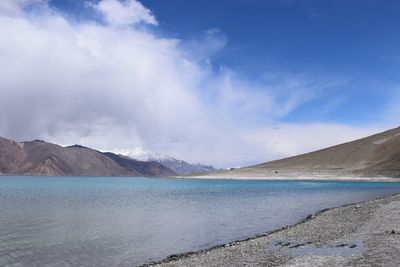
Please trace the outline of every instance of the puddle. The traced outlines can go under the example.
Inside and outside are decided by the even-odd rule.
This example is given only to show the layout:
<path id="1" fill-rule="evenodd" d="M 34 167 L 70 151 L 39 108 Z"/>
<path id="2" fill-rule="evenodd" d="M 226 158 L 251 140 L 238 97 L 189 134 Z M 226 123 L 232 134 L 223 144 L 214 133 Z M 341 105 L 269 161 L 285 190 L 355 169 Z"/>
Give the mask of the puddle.
<path id="1" fill-rule="evenodd" d="M 268 250 L 272 252 L 276 252 L 285 253 L 298 256 L 306 255 L 329 256 L 361 256 L 363 252 L 364 248 L 362 240 L 344 241 L 340 241 L 333 243 L 325 245 L 314 245 L 310 242 L 294 241 L 280 240 L 276 240 L 269 243 Z"/>

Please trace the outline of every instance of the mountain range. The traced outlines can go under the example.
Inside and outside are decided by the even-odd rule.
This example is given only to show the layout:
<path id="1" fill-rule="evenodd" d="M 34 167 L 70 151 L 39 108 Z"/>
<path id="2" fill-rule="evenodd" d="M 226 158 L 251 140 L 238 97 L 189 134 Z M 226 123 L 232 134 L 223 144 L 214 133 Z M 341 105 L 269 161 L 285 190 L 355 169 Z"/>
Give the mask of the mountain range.
<path id="1" fill-rule="evenodd" d="M 157 162 L 169 168 L 179 175 L 187 175 L 197 173 L 195 174 L 217 171 L 213 166 L 201 164 L 200 163 L 194 164 L 189 163 L 183 160 L 181 160 L 165 155 L 152 151 L 137 147 L 131 151 L 126 152 L 121 155 L 131 159 L 148 162 L 152 161 Z"/>
<path id="2" fill-rule="evenodd" d="M 167 167 L 157 162 L 152 161 L 146 162 L 125 158 L 109 152 L 105 153 L 85 147 L 77 145 L 65 147 L 39 140 L 28 142 L 17 142 L 0 137 L 0 174 L 25 175 L 62 176 L 150 176 L 159 177 L 174 176 L 177 174 Z"/>
<path id="3" fill-rule="evenodd" d="M 247 167 L 234 169 L 227 171 L 219 171 L 210 166 L 192 164 L 166 156 L 155 153 L 144 153 L 136 151 L 124 155 L 107 152 L 103 152 L 77 145 L 65 147 L 38 140 L 29 142 L 17 142 L 0 137 L 0 174 L 25 175 L 68 176 L 146 176 L 161 177 L 183 175 L 194 173 L 207 172 L 200 174 L 192 175 L 192 177 L 209 178 L 286 178 L 317 177 L 321 178 L 350 177 L 385 177 L 400 178 L 400 128 L 395 128 L 381 133 L 357 140 L 304 154 Z"/>

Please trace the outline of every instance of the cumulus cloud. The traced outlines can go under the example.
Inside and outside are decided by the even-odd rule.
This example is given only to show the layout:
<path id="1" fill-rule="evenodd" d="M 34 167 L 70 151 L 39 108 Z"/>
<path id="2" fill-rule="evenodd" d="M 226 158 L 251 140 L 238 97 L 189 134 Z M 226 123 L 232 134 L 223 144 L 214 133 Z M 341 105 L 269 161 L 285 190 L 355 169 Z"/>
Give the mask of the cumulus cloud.
<path id="1" fill-rule="evenodd" d="M 93 3 L 92 7 L 103 15 L 107 23 L 111 25 L 129 25 L 136 24 L 141 22 L 154 25 L 158 25 L 158 23 L 151 11 L 142 5 L 139 1 L 135 0 L 126 0 L 122 2 L 118 0 L 103 0 L 94 5 Z"/>
<path id="2" fill-rule="evenodd" d="M 70 21 L 44 1 L 34 0 L 2 0 L 0 6 L 0 33 L 2 37 L 0 44 L 0 135 L 19 140 L 43 139 L 65 145 L 77 143 L 103 150 L 114 150 L 129 149 L 139 146 L 193 162 L 202 162 L 224 167 L 251 164 L 283 155 L 287 155 L 358 137 L 376 130 L 371 128 L 367 132 L 342 126 L 312 125 L 313 126 L 279 124 L 280 119 L 311 98 L 309 89 L 322 84 L 300 78 L 288 78 L 280 85 L 267 86 L 242 79 L 233 70 L 223 69 L 216 71 L 198 61 L 202 52 L 204 58 L 211 57 L 201 48 L 193 52 L 185 40 L 161 37 L 137 25 L 143 23 L 157 25 L 157 20 L 150 11 L 137 1 L 102 0 L 93 6 L 96 11 L 103 15 L 106 23 L 95 21 Z M 204 46 L 214 48 L 213 53 L 225 46 L 227 41 L 220 32 L 213 30 L 205 33 Z M 39 5 L 43 7 L 32 12 L 26 10 L 29 5 Z M 316 133 L 322 133 L 313 147 L 307 138 L 315 139 Z M 281 131 L 267 130 L 280 125 Z M 202 47 L 200 39 L 196 46 Z"/>

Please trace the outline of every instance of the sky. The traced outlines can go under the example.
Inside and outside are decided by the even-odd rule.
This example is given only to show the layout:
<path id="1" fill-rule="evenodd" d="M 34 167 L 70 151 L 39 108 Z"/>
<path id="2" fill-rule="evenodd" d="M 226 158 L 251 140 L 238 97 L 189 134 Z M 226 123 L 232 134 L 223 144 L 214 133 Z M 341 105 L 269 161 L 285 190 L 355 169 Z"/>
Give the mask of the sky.
<path id="1" fill-rule="evenodd" d="M 400 5 L 399 1 L 357 0 L 314 1 L 310 0 L 230 0 L 197 1 L 193 0 L 87 0 L 0 0 L 0 136 L 20 141 L 40 139 L 64 145 L 79 144 L 105 151 L 127 151 L 139 147 L 193 162 L 200 162 L 221 167 L 244 166 L 298 154 L 363 137 L 398 126 L 400 94 Z"/>

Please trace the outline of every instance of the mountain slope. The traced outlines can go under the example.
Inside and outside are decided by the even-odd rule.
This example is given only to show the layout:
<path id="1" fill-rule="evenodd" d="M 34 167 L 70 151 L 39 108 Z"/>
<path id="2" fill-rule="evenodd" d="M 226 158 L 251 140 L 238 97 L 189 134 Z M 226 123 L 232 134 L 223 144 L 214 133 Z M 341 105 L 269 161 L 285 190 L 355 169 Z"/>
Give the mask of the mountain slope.
<path id="1" fill-rule="evenodd" d="M 119 156 L 109 153 L 104 153 L 88 148 L 76 145 L 68 147 L 63 147 L 42 141 L 36 141 L 19 143 L 2 138 L 0 138 L 0 173 L 5 174 L 37 175 L 50 176 L 59 176 L 63 175 L 68 176 L 169 176 L 174 175 L 174 172 L 162 165 L 157 163 L 140 162 L 132 160 L 125 160 L 123 164 L 118 160 Z"/>
<path id="2" fill-rule="evenodd" d="M 388 131 L 365 138 L 335 146 L 309 153 L 281 160 L 274 161 L 254 166 L 254 168 L 261 169 L 276 169 L 279 173 L 279 169 L 288 170 L 298 170 L 312 172 L 321 172 L 346 173 L 364 175 L 377 175 L 400 176 L 400 128 L 396 128 Z"/>
<path id="3" fill-rule="evenodd" d="M 137 171 L 141 173 L 145 173 L 151 176 L 157 176 L 161 173 L 165 176 L 173 176 L 177 174 L 174 171 L 159 163 L 154 161 L 139 161 L 135 160 L 108 152 L 106 153 L 102 153 L 113 160 L 126 169 L 132 171 Z"/>
<path id="4" fill-rule="evenodd" d="M 17 168 L 17 167 L 23 159 L 25 154 L 23 148 L 23 144 L 22 144 L 0 137 L 0 173 L 7 173 L 11 172 Z"/>
<path id="5" fill-rule="evenodd" d="M 400 177 L 400 128 L 396 128 L 375 135 L 309 153 L 283 159 L 260 164 L 257 165 L 214 174 L 217 177 L 286 177 L 335 177 L 354 176 L 375 177 L 379 176 L 392 177 Z"/>
<path id="6" fill-rule="evenodd" d="M 210 165 L 198 164 L 191 164 L 185 161 L 172 158 L 170 159 L 156 161 L 163 165 L 169 168 L 179 175 L 187 175 L 195 173 L 199 174 L 200 173 L 206 173 L 210 172 L 217 171 L 214 167 Z"/>

